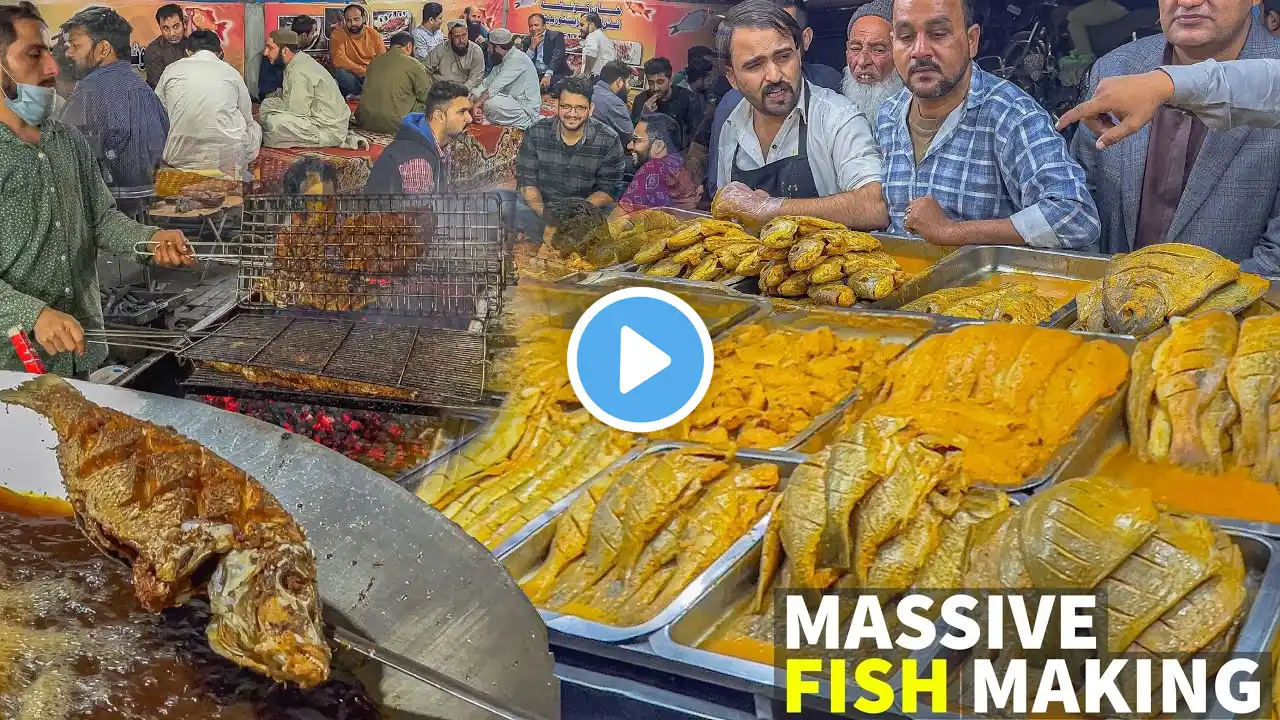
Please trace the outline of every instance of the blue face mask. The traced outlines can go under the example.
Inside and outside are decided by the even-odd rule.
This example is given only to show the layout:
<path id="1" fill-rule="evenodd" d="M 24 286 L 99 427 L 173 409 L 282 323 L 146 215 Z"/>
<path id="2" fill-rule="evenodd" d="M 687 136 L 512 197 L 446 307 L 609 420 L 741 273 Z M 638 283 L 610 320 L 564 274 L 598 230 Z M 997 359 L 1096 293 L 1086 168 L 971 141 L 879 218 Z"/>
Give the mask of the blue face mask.
<path id="1" fill-rule="evenodd" d="M 16 82 L 16 98 L 5 97 L 5 105 L 26 123 L 33 126 L 39 126 L 48 119 L 52 111 L 55 92 L 53 88 Z"/>

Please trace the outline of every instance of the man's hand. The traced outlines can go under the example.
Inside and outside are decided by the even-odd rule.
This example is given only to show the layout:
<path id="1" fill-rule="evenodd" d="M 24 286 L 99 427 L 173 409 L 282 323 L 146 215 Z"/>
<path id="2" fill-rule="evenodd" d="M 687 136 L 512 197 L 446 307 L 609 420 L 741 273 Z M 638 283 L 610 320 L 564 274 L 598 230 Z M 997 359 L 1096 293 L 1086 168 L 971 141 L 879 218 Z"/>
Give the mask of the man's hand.
<path id="1" fill-rule="evenodd" d="M 736 218 L 745 225 L 761 225 L 780 213 L 783 199 L 772 197 L 762 190 L 754 190 L 739 181 L 734 181 L 719 190 L 713 202 L 713 214 L 717 217 L 729 217 Z"/>
<path id="2" fill-rule="evenodd" d="M 647 112 L 652 113 L 657 112 L 657 108 L 658 98 L 657 94 L 653 94 L 645 101 L 644 106 Z"/>
<path id="3" fill-rule="evenodd" d="M 908 205 L 904 219 L 904 227 L 934 245 L 950 245 L 955 244 L 951 236 L 957 222 L 948 215 L 935 198 L 927 195 L 914 200 Z"/>
<path id="4" fill-rule="evenodd" d="M 85 354 L 85 336 L 81 325 L 74 317 L 45 306 L 38 317 L 33 328 L 35 339 L 46 352 L 52 355 L 67 352 L 74 352 L 80 355 Z"/>
<path id="5" fill-rule="evenodd" d="M 545 89 L 549 87 L 552 77 L 544 75 L 540 80 L 540 84 L 543 89 Z"/>
<path id="6" fill-rule="evenodd" d="M 1096 148 L 1104 149 L 1133 134 L 1149 123 L 1160 106 L 1172 100 L 1174 89 L 1172 79 L 1163 71 L 1156 70 L 1142 74 L 1107 78 L 1100 82 L 1092 98 L 1070 110 L 1062 116 L 1057 125 L 1059 131 L 1074 122 L 1081 122 L 1098 136 Z"/>
<path id="7" fill-rule="evenodd" d="M 177 230 L 160 230 L 153 234 L 150 241 L 152 250 L 156 264 L 162 267 L 174 268 L 184 266 L 192 267 L 197 265 L 194 253 L 182 232 Z"/>

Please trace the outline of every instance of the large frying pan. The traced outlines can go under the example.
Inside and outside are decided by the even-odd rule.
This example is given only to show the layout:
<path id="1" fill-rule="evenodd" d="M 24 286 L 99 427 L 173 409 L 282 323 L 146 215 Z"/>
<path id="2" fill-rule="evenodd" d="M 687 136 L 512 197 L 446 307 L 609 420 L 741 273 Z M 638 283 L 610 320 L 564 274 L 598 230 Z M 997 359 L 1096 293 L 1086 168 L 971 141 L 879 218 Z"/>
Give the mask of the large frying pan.
<path id="1" fill-rule="evenodd" d="M 492 555 L 443 516 L 401 488 L 335 452 L 260 421 L 193 402 L 113 387 L 75 382 L 90 400 L 154 423 L 171 426 L 256 477 L 304 527 L 316 551 L 321 592 L 329 621 L 346 625 L 390 649 L 443 672 L 511 705 L 548 717 L 559 717 L 559 695 L 544 624 L 523 594 Z M 64 496 L 55 456 L 56 436 L 46 421 L 28 409 L 0 404 L 0 484 L 19 491 Z M 392 718 L 451 718 L 487 720 L 491 715 L 398 674 L 367 662 L 358 673 Z M 0 370 L 0 389 L 14 387 L 31 376 Z"/>

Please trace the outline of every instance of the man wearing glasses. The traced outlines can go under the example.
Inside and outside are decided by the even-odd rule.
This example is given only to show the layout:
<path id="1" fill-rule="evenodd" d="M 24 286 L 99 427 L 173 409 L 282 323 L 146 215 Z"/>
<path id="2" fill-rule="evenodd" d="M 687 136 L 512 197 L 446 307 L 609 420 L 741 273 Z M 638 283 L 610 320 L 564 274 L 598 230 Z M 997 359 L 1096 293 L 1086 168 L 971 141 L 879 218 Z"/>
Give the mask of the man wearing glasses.
<path id="1" fill-rule="evenodd" d="M 617 134 L 604 123 L 592 118 L 591 83 L 586 77 L 576 76 L 563 80 L 558 91 L 558 116 L 540 119 L 525 132 L 516 162 L 517 183 L 523 202 L 518 211 L 520 226 L 526 235 L 541 238 L 546 207 L 563 199 L 581 198 L 600 208 L 612 205 L 624 189 L 624 159 L 623 150 Z"/>

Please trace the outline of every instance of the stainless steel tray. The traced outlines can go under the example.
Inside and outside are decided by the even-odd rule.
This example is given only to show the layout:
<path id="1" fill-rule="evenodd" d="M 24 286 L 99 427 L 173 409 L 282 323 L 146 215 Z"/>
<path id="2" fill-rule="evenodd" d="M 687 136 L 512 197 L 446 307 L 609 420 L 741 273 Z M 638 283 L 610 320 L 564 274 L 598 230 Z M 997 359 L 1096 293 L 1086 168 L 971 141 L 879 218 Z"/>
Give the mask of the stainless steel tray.
<path id="1" fill-rule="evenodd" d="M 889 296 L 872 304 L 873 309 L 896 309 L 937 290 L 974 285 L 998 274 L 1009 273 L 1024 273 L 1067 280 L 1092 281 L 1102 278 L 1109 260 L 1106 256 L 1014 246 L 969 246 L 950 255 L 933 266 L 930 271 L 909 281 Z M 1057 310 L 1041 326 L 1066 328 L 1073 322 L 1076 314 L 1074 297 Z"/>
<path id="2" fill-rule="evenodd" d="M 618 643 L 645 637 L 664 627 L 681 614 L 710 587 L 762 538 L 769 518 L 767 513 L 747 534 L 740 538 L 682 591 L 669 606 L 645 623 L 628 627 L 619 627 L 542 609 L 537 609 L 549 628 L 570 635 L 606 643 Z M 563 501 L 553 515 L 548 510 L 546 522 L 534 529 L 532 523 L 514 546 L 498 554 L 498 558 L 517 582 L 536 570 L 547 555 L 563 511 L 588 484 L 584 485 Z M 768 461 L 780 466 L 783 478 L 778 490 L 784 488 L 791 471 L 805 460 L 803 454 L 739 450 L 734 458 L 749 465 Z M 700 447 L 690 443 L 663 443 L 653 445 L 636 456 L 670 452 L 681 449 Z M 706 447 L 707 454 L 719 456 L 725 454 Z"/>
<path id="3" fill-rule="evenodd" d="M 744 298 L 758 303 L 758 298 L 733 288 L 732 283 L 690 280 L 681 278 L 661 278 L 636 272 L 613 270 L 602 270 L 591 273 L 582 273 L 573 280 L 579 284 L 614 289 L 624 287 L 652 287 L 673 292 L 679 289 L 736 298 Z"/>

